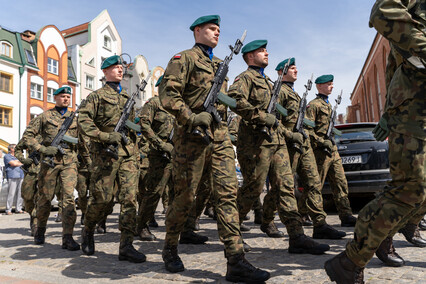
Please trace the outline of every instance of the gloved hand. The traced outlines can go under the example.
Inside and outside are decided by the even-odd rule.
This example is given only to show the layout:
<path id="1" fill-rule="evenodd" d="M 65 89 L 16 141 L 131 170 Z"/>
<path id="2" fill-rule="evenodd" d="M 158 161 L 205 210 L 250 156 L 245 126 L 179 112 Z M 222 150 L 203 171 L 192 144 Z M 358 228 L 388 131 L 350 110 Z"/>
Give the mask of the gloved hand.
<path id="1" fill-rule="evenodd" d="M 58 150 L 59 149 L 53 146 L 51 146 L 45 147 L 47 146 L 42 146 L 39 150 L 39 152 L 45 155 L 49 156 L 53 156 L 57 154 Z"/>
<path id="2" fill-rule="evenodd" d="M 121 141 L 122 137 L 120 133 L 116 132 L 107 133 L 105 132 L 101 132 L 101 133 L 99 136 L 100 141 L 104 143 L 111 144 L 119 144 Z"/>
<path id="3" fill-rule="evenodd" d="M 304 141 L 304 139 L 302 138 L 304 138 L 302 134 L 298 132 L 293 132 L 291 137 L 290 139 L 291 141 L 300 145 L 302 145 Z"/>
<path id="4" fill-rule="evenodd" d="M 377 141 L 384 141 L 389 135 L 389 130 L 387 124 L 388 120 L 388 116 L 387 113 L 384 113 L 380 119 L 378 123 L 372 132 L 374 136 Z"/>
<path id="5" fill-rule="evenodd" d="M 23 165 L 28 166 L 29 166 L 34 162 L 33 159 L 29 158 L 25 158 L 22 162 Z"/>
<path id="6" fill-rule="evenodd" d="M 168 143 L 165 143 L 162 148 L 163 150 L 164 151 L 168 153 L 168 154 L 172 154 L 171 153 L 173 149 L 174 148 L 172 144 Z"/>
<path id="7" fill-rule="evenodd" d="M 188 127 L 187 133 L 191 133 L 192 131 L 195 127 L 200 126 L 209 127 L 212 121 L 212 116 L 208 113 L 206 112 L 202 112 L 198 114 L 192 114 L 187 123 Z"/>
<path id="8" fill-rule="evenodd" d="M 268 128 L 275 127 L 278 125 L 276 116 L 272 114 L 267 113 L 265 116 L 265 124 Z"/>
<path id="9" fill-rule="evenodd" d="M 329 150 L 330 150 L 330 152 L 332 151 L 333 147 L 333 145 L 331 141 L 327 139 L 326 138 L 322 144 L 323 147 Z"/>

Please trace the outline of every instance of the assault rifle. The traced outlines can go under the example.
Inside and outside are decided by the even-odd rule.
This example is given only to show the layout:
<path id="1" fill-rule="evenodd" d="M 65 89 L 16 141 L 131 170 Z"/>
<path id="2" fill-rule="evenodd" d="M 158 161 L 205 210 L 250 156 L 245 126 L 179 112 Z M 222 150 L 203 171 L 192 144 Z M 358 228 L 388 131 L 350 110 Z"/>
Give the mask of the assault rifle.
<path id="1" fill-rule="evenodd" d="M 167 143 L 169 143 L 173 145 L 172 140 L 173 142 L 174 132 L 174 127 L 173 127 L 167 139 Z M 162 157 L 168 160 L 171 160 L 171 155 L 170 157 L 169 153 L 165 152 L 162 155 Z"/>
<path id="2" fill-rule="evenodd" d="M 142 82 L 140 86 L 136 84 L 137 89 L 126 102 L 123 108 L 123 110 L 119 120 L 116 126 L 113 131 L 120 133 L 121 137 L 122 137 L 122 141 L 125 145 L 129 144 L 129 140 L 126 136 L 127 132 L 127 128 L 133 128 L 136 132 L 137 125 L 131 122 L 128 119 L 133 108 L 135 104 L 135 97 L 140 97 L 139 92 L 145 89 L 152 74 L 151 75 L 151 71 L 147 76 Z M 118 145 L 109 145 L 105 151 L 110 156 L 115 159 L 118 159 Z M 131 126 L 135 125 L 135 129 Z"/>
<path id="3" fill-rule="evenodd" d="M 29 158 L 33 160 L 33 163 L 29 165 L 24 165 L 20 168 L 26 173 L 27 173 L 29 169 L 29 168 L 32 164 L 39 165 L 40 161 L 40 153 L 38 151 L 34 151 L 30 153 L 28 157 Z"/>
<path id="4" fill-rule="evenodd" d="M 279 104 L 277 102 L 281 88 L 282 84 L 282 80 L 283 76 L 287 74 L 289 68 L 290 60 L 292 58 L 288 58 L 287 62 L 284 66 L 281 75 L 279 75 L 277 80 L 274 83 L 272 94 L 270 101 L 267 108 L 266 113 L 275 115 L 278 117 L 280 115 L 276 114 L 277 109 L 279 113 L 283 115 L 287 115 L 287 110 L 286 110 Z M 264 135 L 264 137 L 268 142 L 272 142 L 272 138 L 270 130 L 267 126 L 263 126 L 260 128 L 260 132 Z M 276 125 L 272 126 L 277 128 L 278 121 L 279 120 L 276 120 Z"/>
<path id="5" fill-rule="evenodd" d="M 313 73 L 305 86 L 305 91 L 300 102 L 298 113 L 298 118 L 295 125 L 294 130 L 294 132 L 297 132 L 303 135 L 304 139 L 308 139 L 308 136 L 304 130 L 303 126 L 305 117 L 305 114 L 307 106 L 307 96 L 312 87 L 312 85 Z M 293 147 L 297 152 L 302 153 L 301 145 L 296 144 L 298 143 L 293 143 Z"/>
<path id="6" fill-rule="evenodd" d="M 222 103 L 228 106 L 232 107 L 236 107 L 236 102 L 231 98 L 221 93 L 220 92 L 221 88 L 229 70 L 229 65 L 232 58 L 234 54 L 238 55 L 243 45 L 246 36 L 246 32 L 245 30 L 240 40 L 238 38 L 234 46 L 228 46 L 231 50 L 231 54 L 228 56 L 220 63 L 213 80 L 213 84 L 203 104 L 204 111 L 205 111 L 211 114 L 213 118 L 218 124 L 222 121 L 221 117 L 217 111 L 215 105 L 218 100 Z M 206 128 L 202 129 L 204 133 L 203 133 L 197 128 L 192 131 L 193 135 L 199 136 L 203 138 L 204 143 L 210 144 L 210 139 L 206 132 Z"/>
<path id="7" fill-rule="evenodd" d="M 66 135 L 65 135 L 68 130 L 72 124 L 73 121 L 75 117 L 79 110 L 79 106 L 78 106 L 75 112 L 71 112 L 71 115 L 66 118 L 60 127 L 60 128 L 57 134 L 52 141 L 50 146 L 54 146 L 54 147 L 58 148 L 58 152 L 62 155 L 66 155 L 64 149 L 68 149 L 69 148 L 68 144 L 63 142 L 67 142 L 72 144 L 76 144 L 78 143 L 78 139 L 77 138 Z M 55 166 L 53 160 L 53 156 L 48 156 L 47 158 L 43 160 L 43 162 L 53 168 Z M 81 101 L 80 106 L 84 104 L 85 100 Z"/>
<path id="8" fill-rule="evenodd" d="M 334 134 L 338 134 L 336 131 L 337 129 L 334 128 L 337 115 L 337 108 L 338 106 L 341 102 L 343 91 L 342 89 L 341 92 L 339 96 L 337 97 L 336 101 L 336 105 L 335 105 L 331 114 L 329 126 L 327 130 L 325 138 L 331 141 L 334 146 L 335 144 Z M 323 149 L 330 158 L 332 155 L 331 151 L 329 149 L 325 148 Z"/>

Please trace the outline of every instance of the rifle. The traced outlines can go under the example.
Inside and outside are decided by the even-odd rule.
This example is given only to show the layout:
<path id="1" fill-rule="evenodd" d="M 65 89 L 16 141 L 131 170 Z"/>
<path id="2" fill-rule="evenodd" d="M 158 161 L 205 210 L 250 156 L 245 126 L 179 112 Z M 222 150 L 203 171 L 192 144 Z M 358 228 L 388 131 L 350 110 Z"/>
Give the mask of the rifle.
<path id="1" fill-rule="evenodd" d="M 119 120 L 116 126 L 113 131 L 120 133 L 120 134 L 125 145 L 129 144 L 128 138 L 126 137 L 127 131 L 126 127 L 131 129 L 132 122 L 128 121 L 130 114 L 133 109 L 135 103 L 135 97 L 140 97 L 139 92 L 144 90 L 147 85 L 150 78 L 152 74 L 151 75 L 151 71 L 147 76 L 142 82 L 140 86 L 136 84 L 137 89 L 126 102 L 123 108 L 123 110 Z M 117 160 L 118 158 L 118 145 L 109 145 L 105 151 L 108 155 Z"/>
<path id="2" fill-rule="evenodd" d="M 60 128 L 57 134 L 52 141 L 50 146 L 54 146 L 54 147 L 58 148 L 58 152 L 62 155 L 66 155 L 64 149 L 66 149 L 70 147 L 65 143 L 63 142 L 68 142 L 73 144 L 77 144 L 78 143 L 78 139 L 74 137 L 71 137 L 64 134 L 67 132 L 71 125 L 75 117 L 79 110 L 79 105 L 74 113 L 72 111 L 71 115 L 66 118 L 60 127 Z M 52 168 L 55 166 L 53 160 L 53 156 L 48 156 L 47 159 L 43 160 L 43 164 L 44 163 L 48 165 Z M 80 106 L 84 104 L 85 100 L 81 101 Z"/>
<path id="3" fill-rule="evenodd" d="M 335 122 L 337 115 L 337 108 L 338 106 L 341 102 L 343 91 L 342 89 L 341 92 L 339 96 L 337 97 L 336 101 L 336 105 L 335 105 L 331 114 L 329 127 L 328 127 L 325 138 L 331 141 L 334 146 L 335 144 L 334 134 L 336 133 L 334 129 Z M 323 149 L 330 158 L 332 155 L 331 151 L 329 149 L 325 148 Z"/>
<path id="4" fill-rule="evenodd" d="M 232 59 L 233 55 L 238 55 L 243 45 L 244 40 L 246 36 L 246 32 L 245 30 L 241 38 L 237 40 L 234 46 L 228 46 L 231 50 L 231 54 L 228 56 L 220 63 L 213 80 L 213 84 L 203 104 L 204 111 L 205 111 L 211 114 L 214 120 L 218 123 L 220 123 L 222 119 L 216 109 L 215 105 L 218 100 L 222 103 L 229 106 L 234 107 L 234 103 L 236 105 L 229 97 L 219 92 L 226 78 L 227 74 L 229 70 L 229 64 Z M 207 129 L 203 127 L 204 134 L 197 128 L 192 131 L 192 135 L 200 136 L 205 144 L 210 144 L 210 139 L 206 131 Z"/>
<path id="5" fill-rule="evenodd" d="M 273 89 L 272 91 L 272 95 L 267 108 L 266 113 L 273 114 L 277 116 L 278 116 L 280 115 L 275 113 L 277 109 L 279 113 L 283 115 L 287 115 L 287 111 L 278 103 L 277 102 L 281 88 L 282 84 L 282 80 L 283 76 L 287 74 L 289 68 L 290 60 L 292 58 L 288 58 L 287 62 L 284 66 L 281 75 L 279 75 L 277 80 L 274 83 Z M 270 130 L 267 126 L 262 126 L 260 129 L 261 134 L 263 134 L 265 138 L 268 142 L 272 142 L 272 138 Z M 276 124 L 278 124 L 278 120 L 277 119 Z M 279 125 L 277 125 L 272 126 L 275 127 Z"/>
<path id="6" fill-rule="evenodd" d="M 294 130 L 294 132 L 297 132 L 302 134 L 305 139 L 309 138 L 308 137 L 308 136 L 304 130 L 303 126 L 307 104 L 307 96 L 312 87 L 312 85 L 313 73 L 305 86 L 305 91 L 300 102 L 298 113 L 298 118 L 295 125 Z M 302 153 L 301 145 L 296 144 L 298 143 L 293 143 L 293 147 L 297 152 Z"/>
<path id="7" fill-rule="evenodd" d="M 33 160 L 33 163 L 29 165 L 24 165 L 20 168 L 26 173 L 27 173 L 29 169 L 29 168 L 32 164 L 39 165 L 40 159 L 40 153 L 38 151 L 34 151 L 30 153 L 28 157 L 29 158 Z"/>
<path id="8" fill-rule="evenodd" d="M 173 127 L 167 139 L 167 143 L 169 143 L 173 145 L 172 141 L 174 136 L 174 127 Z M 171 160 L 171 156 L 166 152 L 165 151 L 162 155 L 162 157 L 168 160 Z"/>

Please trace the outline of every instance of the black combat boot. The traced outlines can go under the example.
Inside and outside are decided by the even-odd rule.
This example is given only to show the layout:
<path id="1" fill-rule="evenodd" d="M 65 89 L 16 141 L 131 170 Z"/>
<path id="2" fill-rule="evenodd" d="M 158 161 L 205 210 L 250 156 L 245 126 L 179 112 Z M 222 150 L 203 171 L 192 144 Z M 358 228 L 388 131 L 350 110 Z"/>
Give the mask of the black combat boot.
<path id="1" fill-rule="evenodd" d="M 338 284 L 363 284 L 364 282 L 363 277 L 364 279 L 364 268 L 359 267 L 354 264 L 346 255 L 345 250 L 339 254 L 331 259 L 327 260 L 324 265 L 326 272 L 330 279 Z"/>
<path id="2" fill-rule="evenodd" d="M 354 227 L 356 223 L 356 218 L 352 215 L 345 215 L 347 216 L 343 216 L 339 219 L 341 219 L 341 226 L 344 227 Z"/>
<path id="3" fill-rule="evenodd" d="M 426 219 L 424 218 L 419 222 L 419 226 L 418 224 L 420 230 L 426 230 Z"/>
<path id="4" fill-rule="evenodd" d="M 342 231 L 339 231 L 327 224 L 324 224 L 319 226 L 315 226 L 313 230 L 313 238 L 316 239 L 340 239 L 346 236 L 346 233 Z"/>
<path id="5" fill-rule="evenodd" d="M 83 228 L 82 231 L 82 241 L 81 248 L 84 254 L 89 255 L 93 255 L 95 251 L 94 234 L 93 230 L 92 232 L 87 231 L 86 228 Z"/>
<path id="6" fill-rule="evenodd" d="M 203 244 L 208 241 L 208 237 L 207 236 L 203 236 L 192 231 L 186 231 L 181 233 L 179 243 L 182 244 Z"/>
<path id="7" fill-rule="evenodd" d="M 151 233 L 149 227 L 147 226 L 143 228 L 139 234 L 140 239 L 143 241 L 152 241 L 156 240 L 156 239 L 155 235 Z"/>
<path id="8" fill-rule="evenodd" d="M 162 214 L 166 214 L 168 207 L 166 206 L 164 206 L 162 213 Z"/>
<path id="9" fill-rule="evenodd" d="M 96 225 L 96 229 L 97 233 L 101 234 L 105 234 L 106 232 L 106 219 L 105 219 L 101 221 Z"/>
<path id="10" fill-rule="evenodd" d="M 244 252 L 250 252 L 252 249 L 250 245 L 248 245 L 243 239 L 242 244 L 243 242 L 243 248 Z"/>
<path id="11" fill-rule="evenodd" d="M 242 219 L 245 221 L 246 221 L 250 220 L 250 216 L 249 218 L 248 214 Z"/>
<path id="12" fill-rule="evenodd" d="M 275 221 L 272 221 L 268 224 L 262 224 L 260 227 L 261 231 L 267 234 L 269 237 L 274 238 L 282 238 L 284 237 L 284 233 L 281 231 L 279 231 L 274 222 Z"/>
<path id="13" fill-rule="evenodd" d="M 240 226 L 240 231 L 243 232 L 247 232 L 251 230 L 251 227 L 248 226 L 243 223 L 241 223 Z"/>
<path id="14" fill-rule="evenodd" d="M 407 241 L 417 247 L 426 247 L 426 239 L 423 239 L 420 233 L 418 226 L 414 224 L 407 223 L 403 228 L 398 231 L 398 232 L 403 234 Z"/>
<path id="15" fill-rule="evenodd" d="M 56 218 L 55 217 L 55 222 L 59 223 L 62 222 L 62 213 L 59 213 L 58 211 Z"/>
<path id="16" fill-rule="evenodd" d="M 45 237 L 46 227 L 37 227 L 35 232 L 34 239 L 34 243 L 37 245 L 41 245 L 45 243 Z"/>
<path id="17" fill-rule="evenodd" d="M 244 254 L 240 254 L 236 255 L 228 256 L 227 267 L 226 280 L 232 282 L 258 283 L 262 283 L 270 278 L 270 273 L 264 270 L 257 268 L 252 265 L 245 259 Z"/>
<path id="18" fill-rule="evenodd" d="M 162 257 L 165 264 L 165 267 L 167 271 L 174 273 L 184 271 L 184 267 L 183 263 L 178 255 L 177 246 L 171 246 L 165 245 L 162 252 Z"/>
<path id="19" fill-rule="evenodd" d="M 62 249 L 66 249 L 71 251 L 75 251 L 80 249 L 80 245 L 73 239 L 72 234 L 64 234 L 62 240 Z"/>
<path id="20" fill-rule="evenodd" d="M 255 209 L 254 212 L 254 223 L 256 224 L 260 224 L 258 225 L 262 224 L 263 218 L 263 210 L 261 209 Z"/>
<path id="21" fill-rule="evenodd" d="M 317 255 L 322 254 L 330 249 L 330 246 L 326 244 L 322 244 L 318 243 L 311 238 L 305 235 L 305 234 L 301 234 L 293 238 L 290 237 L 289 241 L 289 245 L 288 252 L 291 253 L 303 254 L 307 253 Z"/>
<path id="22" fill-rule="evenodd" d="M 84 218 L 85 214 L 83 213 L 82 213 L 80 222 L 82 226 L 83 224 L 84 226 Z"/>
<path id="23" fill-rule="evenodd" d="M 149 227 L 153 228 L 157 228 L 159 226 L 156 220 L 155 221 L 155 217 L 151 217 L 153 218 L 149 221 L 149 224 L 148 222 Z"/>
<path id="24" fill-rule="evenodd" d="M 214 211 L 212 207 L 206 207 L 204 211 L 204 215 L 209 216 L 207 217 L 213 218 L 214 216 Z"/>
<path id="25" fill-rule="evenodd" d="M 146 256 L 142 253 L 137 251 L 133 246 L 131 242 L 132 241 L 122 241 L 124 242 L 120 242 L 119 252 L 119 256 L 118 257 L 120 261 L 127 261 L 135 263 L 141 263 L 146 261 Z"/>
<path id="26" fill-rule="evenodd" d="M 303 214 L 301 215 L 302 219 L 302 225 L 305 226 L 313 226 L 313 223 L 308 214 Z"/>
<path id="27" fill-rule="evenodd" d="M 388 237 L 384 240 L 383 240 L 376 252 L 376 255 L 385 265 L 393 267 L 400 267 L 404 265 L 405 263 L 404 259 L 397 254 L 393 245 L 393 239 L 390 237 Z"/>

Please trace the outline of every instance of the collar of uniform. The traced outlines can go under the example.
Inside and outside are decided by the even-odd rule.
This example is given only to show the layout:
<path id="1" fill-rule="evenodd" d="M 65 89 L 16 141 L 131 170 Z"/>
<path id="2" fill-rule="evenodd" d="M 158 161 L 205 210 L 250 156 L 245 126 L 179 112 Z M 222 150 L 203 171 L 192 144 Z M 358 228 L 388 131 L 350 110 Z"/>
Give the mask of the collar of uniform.
<path id="1" fill-rule="evenodd" d="M 214 55 L 213 54 L 213 48 L 210 47 L 206 45 L 200 43 L 196 43 L 195 46 L 198 46 L 200 48 L 204 55 L 206 55 L 211 61 Z"/>
<path id="2" fill-rule="evenodd" d="M 55 110 L 62 116 L 66 114 L 68 110 L 68 107 L 63 107 L 61 108 L 57 106 L 55 106 Z"/>
<path id="3" fill-rule="evenodd" d="M 321 93 L 317 94 L 317 98 L 318 97 L 328 104 L 329 103 L 328 96 L 323 94 L 319 94 Z"/>
<path id="4" fill-rule="evenodd" d="M 120 93 L 122 89 L 120 82 L 111 82 L 109 81 L 105 83 L 118 93 Z"/>
<path id="5" fill-rule="evenodd" d="M 254 66 L 250 66 L 249 65 L 248 70 L 251 72 L 257 76 L 255 77 L 263 78 L 261 79 L 266 79 L 268 78 L 265 74 L 265 77 L 263 76 L 262 75 L 259 70 L 260 70 L 260 67 Z"/>
<path id="6" fill-rule="evenodd" d="M 117 94 L 124 95 L 122 96 L 129 97 L 129 95 L 123 90 L 119 93 L 110 86 L 107 84 L 106 83 L 104 87 L 103 87 L 108 95 L 118 96 L 117 95 Z"/>

